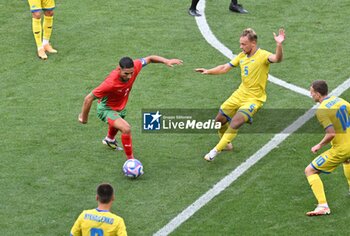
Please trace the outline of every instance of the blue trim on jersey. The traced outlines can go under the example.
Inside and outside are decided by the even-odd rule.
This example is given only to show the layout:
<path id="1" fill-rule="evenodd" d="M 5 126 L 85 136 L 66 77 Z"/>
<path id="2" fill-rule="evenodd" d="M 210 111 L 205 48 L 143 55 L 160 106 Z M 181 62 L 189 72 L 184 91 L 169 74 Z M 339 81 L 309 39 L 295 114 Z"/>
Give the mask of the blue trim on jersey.
<path id="1" fill-rule="evenodd" d="M 99 212 L 109 212 L 109 210 L 101 210 L 97 208 L 95 209 Z"/>
<path id="2" fill-rule="evenodd" d="M 219 112 L 226 117 L 226 119 L 230 122 L 231 122 L 231 118 L 227 115 L 224 113 L 222 109 L 219 109 Z"/>
<path id="3" fill-rule="evenodd" d="M 73 236 L 73 234 L 70 234 L 70 236 Z"/>
<path id="4" fill-rule="evenodd" d="M 229 63 L 226 64 L 228 64 L 232 67 L 236 67 L 232 64 L 231 63 L 230 61 Z"/>
<path id="5" fill-rule="evenodd" d="M 332 124 L 329 125 L 325 128 L 323 129 L 325 130 L 334 125 Z"/>
<path id="6" fill-rule="evenodd" d="M 142 67 L 146 66 L 147 64 L 146 60 L 144 58 L 140 58 L 142 65 Z"/>
<path id="7" fill-rule="evenodd" d="M 34 9 L 36 10 L 31 10 L 32 13 L 41 11 L 41 9 Z"/>
<path id="8" fill-rule="evenodd" d="M 251 116 L 246 112 L 242 110 L 238 110 L 238 112 L 240 112 L 247 116 L 250 124 L 252 124 L 253 120 Z"/>
<path id="9" fill-rule="evenodd" d="M 326 100 L 330 98 L 330 96 L 328 96 L 323 99 L 324 100 Z"/>
<path id="10" fill-rule="evenodd" d="M 45 8 L 41 9 L 44 11 L 53 10 L 56 8 L 54 7 L 52 8 Z"/>
<path id="11" fill-rule="evenodd" d="M 330 172 L 323 171 L 318 169 L 311 163 L 309 164 L 316 170 L 325 174 L 330 174 Z"/>

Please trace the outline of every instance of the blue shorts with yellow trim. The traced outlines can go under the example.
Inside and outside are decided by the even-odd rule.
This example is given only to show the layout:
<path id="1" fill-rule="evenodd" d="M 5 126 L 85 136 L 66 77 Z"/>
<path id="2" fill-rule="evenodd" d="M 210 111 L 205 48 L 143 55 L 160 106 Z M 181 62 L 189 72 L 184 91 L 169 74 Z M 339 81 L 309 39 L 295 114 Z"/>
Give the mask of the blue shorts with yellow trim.
<path id="1" fill-rule="evenodd" d="M 28 0 L 29 6 L 30 6 L 30 10 L 31 12 L 35 12 L 43 10 L 53 10 L 55 7 L 55 1 L 53 0 Z"/>
<path id="2" fill-rule="evenodd" d="M 349 156 L 343 156 L 337 155 L 336 151 L 332 148 L 324 152 L 313 160 L 310 164 L 314 169 L 319 171 L 323 173 L 330 173 L 335 170 L 335 168 L 350 158 L 350 154 Z"/>
<path id="3" fill-rule="evenodd" d="M 263 106 L 263 102 L 260 101 L 254 98 L 248 98 L 241 93 L 237 90 L 221 105 L 220 110 L 220 112 L 230 121 L 234 115 L 238 112 L 242 113 L 246 118 L 246 122 L 251 123 L 253 122 L 253 117 L 256 112 Z"/>

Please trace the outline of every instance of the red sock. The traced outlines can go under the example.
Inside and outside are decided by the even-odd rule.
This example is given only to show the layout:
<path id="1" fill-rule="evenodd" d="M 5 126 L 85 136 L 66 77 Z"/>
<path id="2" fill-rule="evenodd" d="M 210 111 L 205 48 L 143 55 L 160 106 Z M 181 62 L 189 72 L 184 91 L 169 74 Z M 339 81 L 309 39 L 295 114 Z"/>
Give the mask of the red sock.
<path id="1" fill-rule="evenodd" d="M 109 124 L 108 130 L 107 137 L 113 140 L 114 140 L 116 135 L 118 131 L 117 129 L 110 125 Z"/>
<path id="2" fill-rule="evenodd" d="M 124 149 L 125 153 L 127 157 L 127 159 L 134 159 L 132 148 L 132 141 L 131 134 L 123 134 L 121 135 L 121 139 Z"/>

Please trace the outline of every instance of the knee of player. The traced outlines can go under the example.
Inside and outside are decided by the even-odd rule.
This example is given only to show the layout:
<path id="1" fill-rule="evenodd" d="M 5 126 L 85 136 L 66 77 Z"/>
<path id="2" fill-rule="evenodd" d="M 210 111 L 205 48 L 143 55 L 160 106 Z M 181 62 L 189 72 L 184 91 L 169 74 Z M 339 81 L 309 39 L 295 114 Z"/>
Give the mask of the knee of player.
<path id="1" fill-rule="evenodd" d="M 45 11 L 44 12 L 45 16 L 53 16 L 54 15 L 54 11 L 52 10 L 47 10 Z"/>
<path id="2" fill-rule="evenodd" d="M 223 125 L 224 125 L 228 122 L 226 118 L 217 118 L 216 117 L 215 122 L 220 122 L 222 126 Z"/>
<path id="3" fill-rule="evenodd" d="M 312 165 L 308 165 L 305 169 L 304 172 L 306 176 L 309 176 L 315 173 L 315 170 L 310 166 Z"/>
<path id="4" fill-rule="evenodd" d="M 220 122 L 223 126 L 228 121 L 226 117 L 220 113 L 215 117 L 215 122 Z"/>
<path id="5" fill-rule="evenodd" d="M 39 11 L 35 11 L 37 12 L 32 12 L 32 18 L 39 19 L 41 18 L 41 12 Z"/>
<path id="6" fill-rule="evenodd" d="M 130 134 L 131 132 L 131 127 L 128 123 L 127 125 L 125 125 L 121 131 L 122 131 L 122 133 L 126 134 Z"/>
<path id="7" fill-rule="evenodd" d="M 246 124 L 246 120 L 244 116 L 240 114 L 236 114 L 231 121 L 230 126 L 232 127 L 230 128 L 236 129 L 240 128 L 245 122 Z"/>

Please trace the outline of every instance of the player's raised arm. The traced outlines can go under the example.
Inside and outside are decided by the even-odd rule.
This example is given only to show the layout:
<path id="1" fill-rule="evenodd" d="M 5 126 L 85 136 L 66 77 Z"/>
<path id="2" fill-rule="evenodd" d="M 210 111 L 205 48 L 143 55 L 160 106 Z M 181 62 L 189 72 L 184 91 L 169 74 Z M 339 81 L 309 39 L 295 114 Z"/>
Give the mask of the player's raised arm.
<path id="1" fill-rule="evenodd" d="M 212 75 L 219 74 L 223 74 L 228 72 L 232 67 L 229 63 L 225 63 L 227 64 L 220 65 L 215 67 L 211 69 L 199 68 L 195 69 L 195 71 L 200 73 L 203 74 L 214 74 Z"/>
<path id="2" fill-rule="evenodd" d="M 173 67 L 173 65 L 182 65 L 183 61 L 179 59 L 169 59 L 159 56 L 155 55 L 151 55 L 144 58 L 147 64 L 152 63 L 162 63 L 168 66 L 169 67 Z"/>
<path id="3" fill-rule="evenodd" d="M 283 57 L 283 49 L 282 44 L 285 39 L 285 30 L 282 28 L 279 29 L 279 34 L 277 35 L 274 33 L 273 33 L 275 41 L 276 41 L 276 50 L 275 54 L 271 54 L 269 57 L 269 61 L 272 63 L 277 63 L 282 61 Z"/>
<path id="4" fill-rule="evenodd" d="M 88 120 L 88 116 L 92 103 L 95 98 L 93 94 L 91 93 L 87 95 L 84 100 L 81 113 L 79 115 L 78 119 L 80 123 L 85 124 L 86 124 Z"/>

